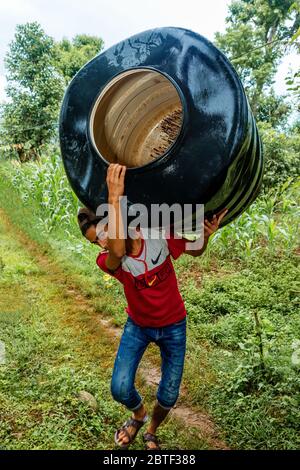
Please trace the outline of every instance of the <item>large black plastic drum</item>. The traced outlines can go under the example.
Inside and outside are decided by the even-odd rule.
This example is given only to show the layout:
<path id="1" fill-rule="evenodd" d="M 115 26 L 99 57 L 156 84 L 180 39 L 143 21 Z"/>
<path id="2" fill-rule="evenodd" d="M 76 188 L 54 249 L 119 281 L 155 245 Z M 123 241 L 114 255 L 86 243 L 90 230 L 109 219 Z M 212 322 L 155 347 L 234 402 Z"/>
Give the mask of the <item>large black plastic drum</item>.
<path id="1" fill-rule="evenodd" d="M 263 167 L 262 149 L 255 122 L 239 78 L 227 58 L 210 42 L 200 35 L 185 29 L 168 27 L 155 29 L 140 33 L 115 45 L 97 56 L 80 70 L 69 85 L 64 98 L 60 118 L 60 139 L 62 156 L 66 172 L 71 185 L 81 202 L 95 211 L 99 204 L 107 201 L 106 171 L 110 162 L 125 164 L 128 168 L 126 176 L 126 193 L 129 203 L 143 203 L 148 209 L 152 203 L 204 204 L 207 215 L 227 207 L 229 211 L 221 225 L 226 224 L 242 213 L 257 196 L 262 179 Z"/>

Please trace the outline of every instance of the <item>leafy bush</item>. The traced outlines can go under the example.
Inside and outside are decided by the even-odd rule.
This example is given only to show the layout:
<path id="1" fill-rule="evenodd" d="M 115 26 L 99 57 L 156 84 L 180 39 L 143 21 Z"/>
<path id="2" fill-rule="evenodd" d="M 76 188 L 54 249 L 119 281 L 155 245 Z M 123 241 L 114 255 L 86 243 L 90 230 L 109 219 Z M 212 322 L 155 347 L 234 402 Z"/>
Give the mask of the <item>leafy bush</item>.
<path id="1" fill-rule="evenodd" d="M 300 176 L 300 160 L 299 156 L 300 152 L 300 133 L 296 131 L 289 134 L 275 130 L 270 124 L 259 122 L 259 128 L 263 144 L 265 163 L 265 171 L 263 181 L 264 190 L 267 190 L 276 186 L 284 184 L 288 178 L 295 178 Z"/>

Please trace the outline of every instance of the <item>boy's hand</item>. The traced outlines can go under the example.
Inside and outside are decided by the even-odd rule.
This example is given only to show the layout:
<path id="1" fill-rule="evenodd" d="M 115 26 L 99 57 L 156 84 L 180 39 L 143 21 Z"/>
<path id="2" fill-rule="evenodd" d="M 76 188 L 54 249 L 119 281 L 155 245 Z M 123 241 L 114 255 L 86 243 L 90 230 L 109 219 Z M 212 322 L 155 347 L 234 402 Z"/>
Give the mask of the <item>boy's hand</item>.
<path id="1" fill-rule="evenodd" d="M 204 221 L 204 237 L 207 241 L 212 234 L 218 230 L 220 223 L 228 211 L 227 207 L 221 211 L 213 216 L 213 218 L 209 222 L 207 218 Z"/>
<path id="2" fill-rule="evenodd" d="M 190 255 L 194 257 L 201 256 L 204 252 L 206 249 L 208 242 L 209 238 L 212 234 L 218 230 L 219 226 L 220 223 L 228 211 L 227 207 L 221 211 L 213 216 L 213 217 L 210 221 L 207 219 L 204 220 L 204 242 L 201 248 L 197 249 L 193 248 L 194 249 L 187 249 L 186 248 L 185 253 Z"/>
<path id="3" fill-rule="evenodd" d="M 107 171 L 107 176 L 106 181 L 108 189 L 108 193 L 109 193 L 108 197 L 110 201 L 119 201 L 119 197 L 121 197 L 124 193 L 124 182 L 125 178 L 126 166 L 121 165 L 117 164 L 110 164 Z"/>

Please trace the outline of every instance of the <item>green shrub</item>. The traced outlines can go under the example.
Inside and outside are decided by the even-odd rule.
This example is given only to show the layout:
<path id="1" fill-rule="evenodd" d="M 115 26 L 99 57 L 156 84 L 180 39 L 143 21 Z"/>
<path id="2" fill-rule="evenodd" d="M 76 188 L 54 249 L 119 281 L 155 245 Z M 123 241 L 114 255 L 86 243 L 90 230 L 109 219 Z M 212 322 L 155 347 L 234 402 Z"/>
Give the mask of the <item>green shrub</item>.
<path id="1" fill-rule="evenodd" d="M 262 139 L 265 163 L 265 170 L 263 180 L 263 186 L 265 190 L 273 188 L 276 186 L 284 184 L 287 179 L 299 177 L 300 173 L 300 133 L 296 130 L 291 133 L 277 131 L 267 123 L 259 123 L 259 128 Z"/>

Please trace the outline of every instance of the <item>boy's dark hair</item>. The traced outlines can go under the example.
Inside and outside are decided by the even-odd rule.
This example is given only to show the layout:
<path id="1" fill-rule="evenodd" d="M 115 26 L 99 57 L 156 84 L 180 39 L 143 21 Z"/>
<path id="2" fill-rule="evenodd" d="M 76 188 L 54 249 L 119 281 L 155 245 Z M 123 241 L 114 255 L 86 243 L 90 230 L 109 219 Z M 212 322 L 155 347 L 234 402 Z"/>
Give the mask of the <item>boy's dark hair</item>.
<path id="1" fill-rule="evenodd" d="M 78 223 L 82 234 L 83 235 L 85 236 L 86 232 L 92 225 L 96 226 L 101 219 L 101 217 L 97 217 L 95 213 L 89 209 L 85 207 L 80 209 L 79 210 L 77 216 Z"/>

